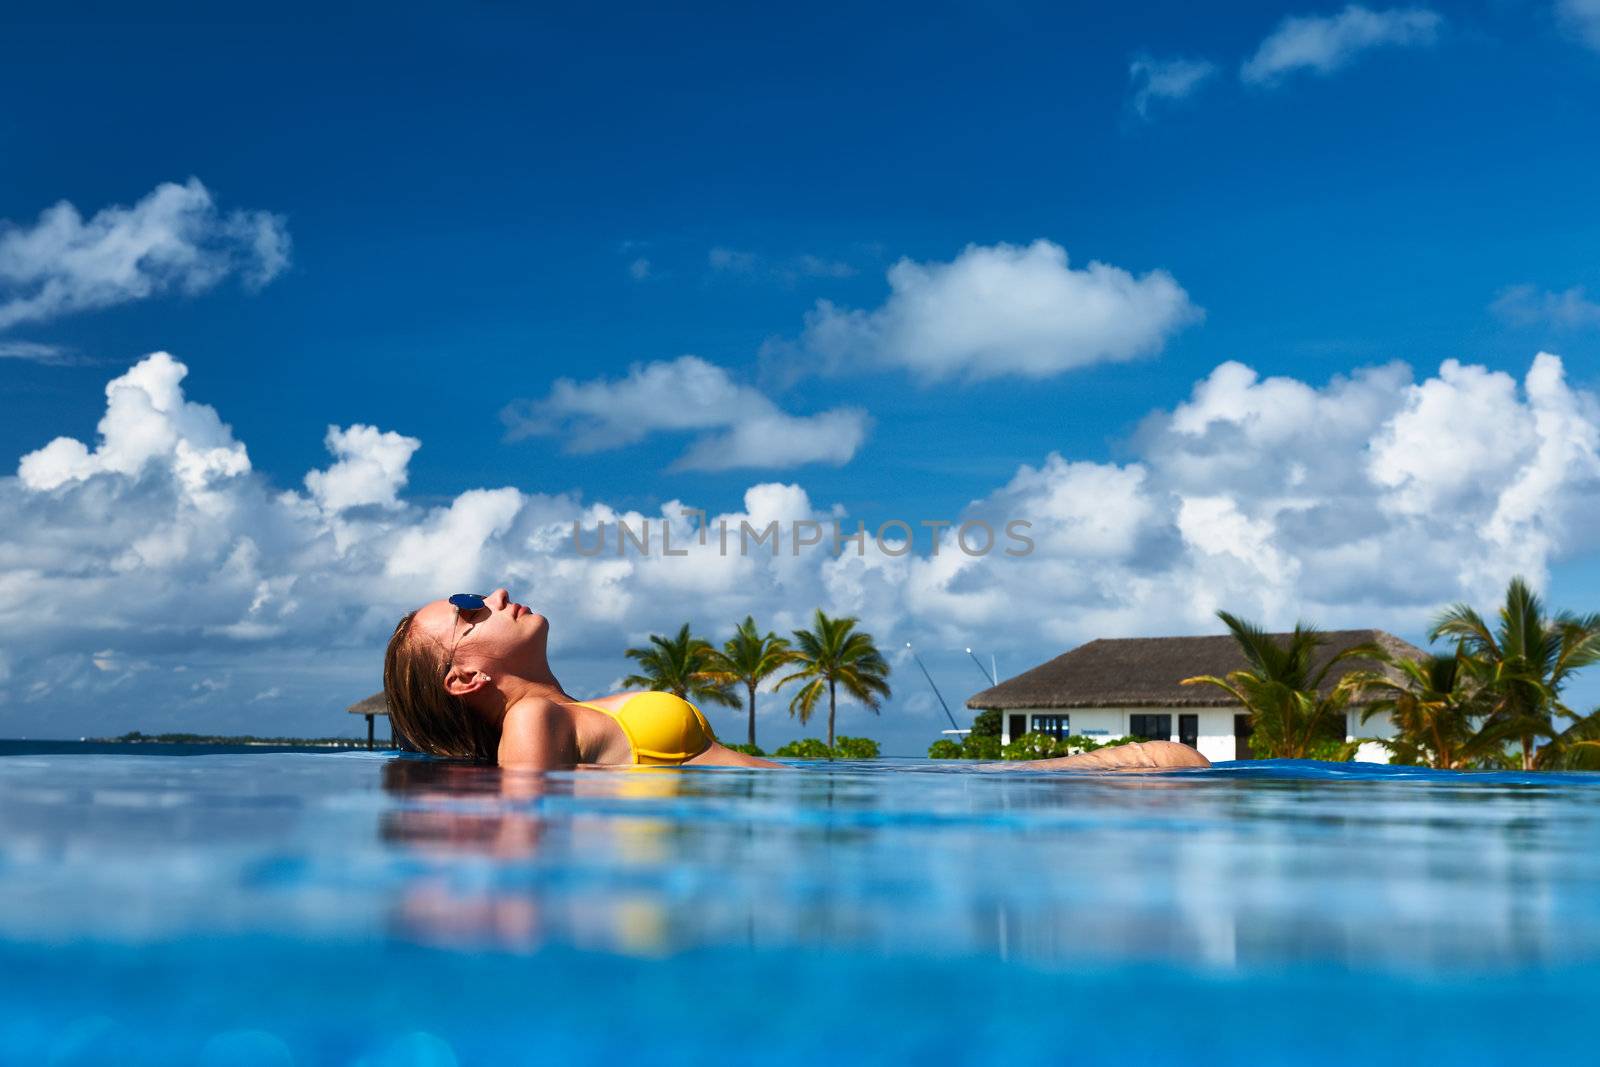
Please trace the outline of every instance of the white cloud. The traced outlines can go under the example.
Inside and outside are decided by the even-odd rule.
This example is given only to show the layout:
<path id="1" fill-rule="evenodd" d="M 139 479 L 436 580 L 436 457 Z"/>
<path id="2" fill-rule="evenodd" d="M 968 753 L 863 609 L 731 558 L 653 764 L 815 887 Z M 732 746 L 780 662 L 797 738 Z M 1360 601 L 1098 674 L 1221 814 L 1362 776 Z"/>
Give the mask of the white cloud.
<path id="1" fill-rule="evenodd" d="M 0 689 L 0 716 L 14 733 L 63 735 L 197 725 L 163 718 L 171 707 L 216 716 L 222 731 L 324 734 L 345 705 L 377 688 L 380 648 L 401 611 L 442 593 L 504 585 L 552 617 L 552 652 L 573 692 L 590 692 L 617 676 L 621 648 L 686 621 L 718 634 L 747 613 L 780 632 L 802 625 L 813 607 L 856 613 L 885 648 L 996 648 L 1017 668 L 1096 636 L 1216 631 L 1211 611 L 1222 606 L 1279 626 L 1303 616 L 1327 625 L 1418 629 L 1441 604 L 1460 598 L 1491 603 L 1514 572 L 1542 581 L 1552 563 L 1592 552 L 1600 498 L 1600 405 L 1568 384 L 1559 358 L 1541 353 L 1523 378 L 1452 360 L 1418 381 L 1404 364 L 1366 368 L 1321 384 L 1261 375 L 1236 362 L 1216 367 L 1174 408 L 1153 412 L 1129 442 L 1126 463 L 1086 462 L 1052 454 L 952 513 L 902 518 L 1031 522 L 1032 554 L 965 556 L 947 529 L 936 556 L 918 526 L 910 556 L 831 554 L 832 522 L 852 533 L 854 518 L 789 482 L 752 484 L 728 520 L 736 550 L 719 555 L 715 513 L 705 546 L 679 500 L 648 513 L 506 487 L 470 488 L 437 507 L 408 501 L 402 491 L 414 440 L 364 426 L 329 433 L 333 464 L 303 492 L 278 490 L 254 470 L 216 411 L 182 395 L 183 365 L 158 353 L 111 382 L 99 441 L 60 440 L 23 458 L 18 476 L 0 478 L 0 666 L 26 683 Z M 812 550 L 736 553 L 738 523 L 817 521 L 825 536 Z M 652 555 L 615 552 L 617 520 L 651 525 Z M 941 721 L 903 705 L 880 728 L 932 735 Z M 572 550 L 575 519 L 591 545 L 597 521 L 608 523 L 608 550 L 591 558 Z M 659 553 L 663 525 L 686 557 Z M 275 687 L 281 697 L 242 706 Z M 897 700 L 919 691 L 912 677 Z"/>
<path id="2" fill-rule="evenodd" d="M 775 409 L 739 416 L 725 431 L 697 439 L 674 466 L 686 470 L 725 470 L 739 468 L 784 469 L 810 463 L 840 466 L 850 461 L 866 438 L 870 421 L 862 409 L 838 408 L 808 416 L 794 416 Z"/>
<path id="3" fill-rule="evenodd" d="M 1203 315 L 1169 273 L 1158 269 L 1139 276 L 1098 261 L 1074 270 L 1063 248 L 1041 239 L 1028 246 L 969 246 L 951 263 L 918 263 L 903 258 L 888 270 L 890 297 L 873 311 L 844 309 L 822 300 L 809 315 L 799 344 L 770 344 L 764 358 L 786 361 L 796 370 L 818 369 L 828 373 L 900 367 L 927 381 L 1005 377 L 1040 379 L 1094 363 L 1132 360 L 1159 351 L 1171 336 Z"/>
<path id="4" fill-rule="evenodd" d="M 99 425 L 100 442 L 93 451 L 75 439 L 58 436 L 43 448 L 22 458 L 17 474 L 24 485 L 33 490 L 53 489 L 67 483 L 84 481 L 102 472 L 138 477 L 151 464 L 163 464 L 178 476 L 185 488 L 200 494 L 213 482 L 248 472 L 251 468 L 244 446 L 233 438 L 229 427 L 221 422 L 213 408 L 185 401 L 180 384 L 188 369 L 165 352 L 155 353 L 106 385 L 107 410 Z"/>
<path id="5" fill-rule="evenodd" d="M 74 312 L 103 308 L 173 291 L 192 295 L 209 289 L 234 274 L 250 287 L 262 286 L 287 268 L 290 242 L 283 218 L 267 212 L 238 210 L 220 214 L 207 188 L 196 178 L 183 184 L 163 183 L 132 207 L 105 207 L 86 222 L 75 207 L 65 200 L 43 211 L 32 228 L 0 222 L 0 329 Z"/>
<path id="6" fill-rule="evenodd" d="M 1567 330 L 1600 327 L 1600 304 L 1588 298 L 1583 287 L 1576 286 L 1559 293 L 1538 290 L 1534 285 L 1523 284 L 1509 287 L 1501 291 L 1490 306 L 1492 312 L 1504 320 L 1516 325 L 1541 325 Z"/>
<path id="7" fill-rule="evenodd" d="M 327 510 L 334 511 L 369 505 L 392 509 L 401 506 L 396 494 L 406 484 L 409 460 L 421 444 L 419 440 L 364 425 L 355 425 L 345 429 L 329 425 L 325 440 L 327 450 L 339 459 L 329 469 L 307 473 L 305 485 L 315 499 Z"/>
<path id="8" fill-rule="evenodd" d="M 840 407 L 812 415 L 788 415 L 756 388 L 735 382 L 725 369 L 688 354 L 674 360 L 635 364 L 623 379 L 557 380 L 548 397 L 536 402 L 513 404 L 503 414 L 512 440 L 532 436 L 559 436 L 569 451 L 583 453 L 626 446 L 659 432 L 695 432 L 700 434 L 673 466 L 679 470 L 782 469 L 814 463 L 842 465 L 852 458 L 866 438 L 871 419 L 860 408 Z"/>
<path id="9" fill-rule="evenodd" d="M 1558 20 L 1565 30 L 1582 43 L 1593 50 L 1600 51 L 1600 0 L 1556 0 L 1556 11 Z"/>
<path id="10" fill-rule="evenodd" d="M 1188 97 L 1216 73 L 1216 65 L 1208 60 L 1179 58 L 1162 60 L 1146 55 L 1140 55 L 1132 60 L 1129 67 L 1129 75 L 1131 91 L 1130 105 L 1141 118 L 1149 118 L 1152 105 L 1160 101 L 1178 101 Z"/>
<path id="11" fill-rule="evenodd" d="M 649 279 L 652 275 L 652 265 L 650 259 L 640 256 L 631 261 L 628 268 L 630 276 L 637 281 L 643 281 Z"/>
<path id="12" fill-rule="evenodd" d="M 1254 84 L 1273 84 L 1289 74 L 1303 70 L 1322 75 L 1330 74 L 1345 66 L 1361 54 L 1377 47 L 1420 46 L 1434 43 L 1444 19 L 1427 8 L 1400 8 L 1377 11 L 1353 4 L 1332 16 L 1292 16 L 1285 18 L 1241 67 L 1241 80 Z"/>
<path id="13" fill-rule="evenodd" d="M 0 340 L 0 359 L 17 359 L 51 365 L 68 365 L 78 361 L 65 347 L 53 344 L 17 340 L 11 341 Z"/>

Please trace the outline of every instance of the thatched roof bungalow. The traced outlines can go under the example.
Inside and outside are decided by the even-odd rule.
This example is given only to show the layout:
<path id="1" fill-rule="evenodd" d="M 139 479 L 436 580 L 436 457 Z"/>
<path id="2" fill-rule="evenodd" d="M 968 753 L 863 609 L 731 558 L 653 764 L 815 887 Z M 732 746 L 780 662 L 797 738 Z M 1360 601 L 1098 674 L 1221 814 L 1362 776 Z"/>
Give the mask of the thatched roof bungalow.
<path id="1" fill-rule="evenodd" d="M 1193 745 L 1214 761 L 1248 757 L 1249 718 L 1223 691 L 1211 686 L 1181 686 L 1180 679 L 1203 674 L 1223 675 L 1248 666 L 1235 640 L 1229 635 L 1109 639 L 1094 640 L 970 697 L 965 704 L 973 710 L 1002 710 L 1002 741 L 1033 731 L 1103 737 L 1135 735 L 1176 740 Z M 1325 632 L 1321 663 L 1354 645 L 1374 643 L 1396 655 L 1423 656 L 1423 651 L 1385 631 L 1369 629 Z M 1363 728 L 1358 720 L 1346 724 L 1347 736 L 1358 727 L 1367 736 L 1384 736 L 1387 724 L 1374 721 Z M 1377 669 L 1378 663 L 1354 658 L 1346 670 Z M 1330 674 L 1330 688 L 1346 671 Z"/>
<path id="2" fill-rule="evenodd" d="M 348 713 L 365 716 L 367 729 L 367 749 L 375 748 L 375 716 L 389 717 L 389 710 L 383 691 L 378 692 L 353 704 L 346 709 Z M 391 718 L 390 723 L 390 736 L 387 747 L 396 747 L 396 741 Z"/>

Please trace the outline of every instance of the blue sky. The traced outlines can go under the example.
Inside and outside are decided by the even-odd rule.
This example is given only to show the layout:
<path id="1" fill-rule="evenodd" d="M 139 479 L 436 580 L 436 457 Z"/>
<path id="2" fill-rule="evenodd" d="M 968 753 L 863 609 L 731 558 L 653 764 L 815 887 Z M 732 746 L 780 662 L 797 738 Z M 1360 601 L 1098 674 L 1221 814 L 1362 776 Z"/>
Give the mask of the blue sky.
<path id="1" fill-rule="evenodd" d="M 0 303 L 38 297 L 45 275 L 84 281 L 76 268 L 14 268 L 43 211 L 64 200 L 85 220 L 194 179 L 216 270 L 107 281 L 86 298 L 0 327 L 0 367 L 0 453 L 19 459 L 63 435 L 94 449 L 108 382 L 157 350 L 183 363 L 186 400 L 212 408 L 245 448 L 255 484 L 300 493 L 307 471 L 328 467 L 327 428 L 364 425 L 419 441 L 393 493 L 362 500 L 388 523 L 366 566 L 392 580 L 395 538 L 471 489 L 495 487 L 658 515 L 666 502 L 737 513 L 753 484 L 798 485 L 814 508 L 865 520 L 955 518 L 1047 460 L 1145 470 L 1164 504 L 1134 507 L 1115 556 L 1120 583 L 1170 583 L 1119 602 L 1115 588 L 1053 596 L 1110 557 L 1069 553 L 1017 580 L 1028 599 L 974 614 L 916 591 L 931 581 L 957 594 L 983 577 L 896 577 L 888 599 L 845 595 L 825 576 L 717 600 L 720 609 L 780 618 L 816 605 L 858 611 L 894 644 L 916 638 L 953 698 L 977 678 L 959 647 L 985 645 L 1015 672 L 1098 632 L 1193 632 L 1214 605 L 1189 595 L 1202 575 L 1223 602 L 1278 623 L 1305 612 L 1332 625 L 1382 624 L 1419 637 L 1427 603 L 1474 595 L 1526 570 L 1563 606 L 1592 607 L 1600 588 L 1585 520 L 1595 516 L 1588 472 L 1551 486 L 1528 474 L 1535 437 L 1503 443 L 1525 458 L 1481 479 L 1398 464 L 1373 490 L 1488 507 L 1519 483 L 1541 500 L 1531 534 L 1503 535 L 1471 575 L 1338 590 L 1334 560 L 1394 551 L 1356 537 L 1319 561 L 1295 560 L 1292 528 L 1274 511 L 1275 594 L 1230 571 L 1151 563 L 1180 528 L 1171 499 L 1218 499 L 1219 479 L 1188 470 L 1169 424 L 1200 383 L 1229 360 L 1320 392 L 1332 380 L 1401 360 L 1410 375 L 1369 386 L 1418 412 L 1445 359 L 1522 382 L 1540 350 L 1558 354 L 1577 426 L 1589 426 L 1600 318 L 1593 175 L 1600 169 L 1600 9 L 1573 1 L 1420 6 L 1128 4 L 1118 10 L 1045 4 L 815 5 L 802 12 L 729 5 L 572 11 L 517 5 L 264 8 L 220 16 L 204 7 L 5 9 L 0 91 L 21 105 L 0 118 L 0 214 L 14 243 L 11 275 L 0 260 Z M 344 607 L 329 630 L 293 585 L 293 553 L 263 544 L 259 581 L 282 580 L 283 613 L 246 640 L 177 627 L 153 646 L 80 624 L 47 649 L 17 629 L 0 732 L 60 736 L 136 727 L 259 728 L 264 711 L 301 733 L 376 684 L 349 678 L 384 636 Z M 801 419 L 838 411 L 860 442 L 809 463 L 781 452 L 812 424 L 786 422 L 746 466 L 677 470 L 686 448 L 723 449 L 728 421 L 641 429 L 634 413 L 629 445 L 573 454 L 560 443 L 595 420 L 550 401 L 562 377 L 607 404 L 635 364 L 672 376 L 696 355 L 735 399 Z M 623 669 L 606 633 L 726 623 L 669 580 L 618 617 L 593 613 L 570 648 L 574 685 L 602 686 Z M 883 719 L 845 722 L 915 752 L 939 725 L 913 668 Z M 215 530 L 209 547 L 144 559 L 177 586 L 208 590 L 232 542 Z M 1042 306 L 989 305 L 958 269 L 988 254 L 1006 288 L 1037 277 Z M 51 512 L 39 490 L 11 480 L 18 522 L 71 524 L 114 504 L 75 498 Z M 31 559 L 15 545 L 7 585 L 72 590 L 85 572 Z M 339 593 L 391 608 L 412 591 L 343 562 Z M 1443 424 L 1494 441 L 1504 420 L 1445 389 Z M 1477 532 L 1408 526 L 1418 557 L 1478 551 Z M 91 584 L 131 629 L 150 590 L 106 579 Z M 1245 477 L 1232 492 L 1245 539 L 1273 506 Z M 1370 464 L 1394 412 L 1378 413 L 1343 466 Z M 1095 260 L 1125 279 L 1060 309 Z M 269 226 L 288 253 L 270 262 L 228 219 Z M 511 441 L 502 412 L 520 402 L 545 431 Z M 1334 447 L 1305 437 L 1256 443 L 1275 457 Z M 165 688 L 187 655 L 215 689 Z M 972 334 L 931 372 L 922 341 Z M 896 303 L 896 263 L 934 280 Z M 1140 109 L 1141 70 L 1174 75 Z M 847 331 L 839 344 L 807 331 L 808 315 Z M 675 406 L 670 390 L 636 398 L 651 413 Z M 1116 304 L 1098 326 L 1080 327 L 1102 297 Z M 552 607 L 588 611 L 576 585 Z M 84 550 L 112 568 L 115 542 Z M 48 492 L 89 494 L 88 475 Z M 1411 514 L 1373 495 L 1373 515 Z M 132 672 L 82 667 L 96 654 Z"/>

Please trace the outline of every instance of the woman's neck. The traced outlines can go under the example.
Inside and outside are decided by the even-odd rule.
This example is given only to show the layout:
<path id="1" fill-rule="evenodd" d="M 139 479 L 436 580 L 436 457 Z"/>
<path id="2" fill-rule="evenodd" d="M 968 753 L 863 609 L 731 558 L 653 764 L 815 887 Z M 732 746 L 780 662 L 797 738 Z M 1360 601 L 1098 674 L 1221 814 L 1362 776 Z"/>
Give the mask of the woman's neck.
<path id="1" fill-rule="evenodd" d="M 556 702 L 570 703 L 575 699 L 567 694 L 553 674 L 547 674 L 542 677 L 533 679 L 515 678 L 504 679 L 496 689 L 497 701 L 492 713 L 494 721 L 499 725 L 512 707 L 531 699 L 546 699 Z"/>

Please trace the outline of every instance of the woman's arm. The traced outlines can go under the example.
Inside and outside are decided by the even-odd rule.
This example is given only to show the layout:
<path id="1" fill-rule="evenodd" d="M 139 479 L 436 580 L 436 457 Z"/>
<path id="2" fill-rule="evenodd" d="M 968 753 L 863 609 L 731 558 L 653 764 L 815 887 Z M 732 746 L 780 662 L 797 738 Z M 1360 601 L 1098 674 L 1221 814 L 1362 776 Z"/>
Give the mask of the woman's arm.
<path id="1" fill-rule="evenodd" d="M 508 710 L 502 724 L 502 733 L 498 754 L 498 765 L 508 768 L 539 770 L 575 766 L 580 760 L 576 728 L 570 709 L 547 699 L 533 698 L 518 703 Z"/>
<path id="2" fill-rule="evenodd" d="M 714 741 L 706 751 L 687 761 L 686 765 L 703 765 L 771 768 L 785 768 L 785 765 L 769 760 L 745 754 L 731 749 Z"/>

